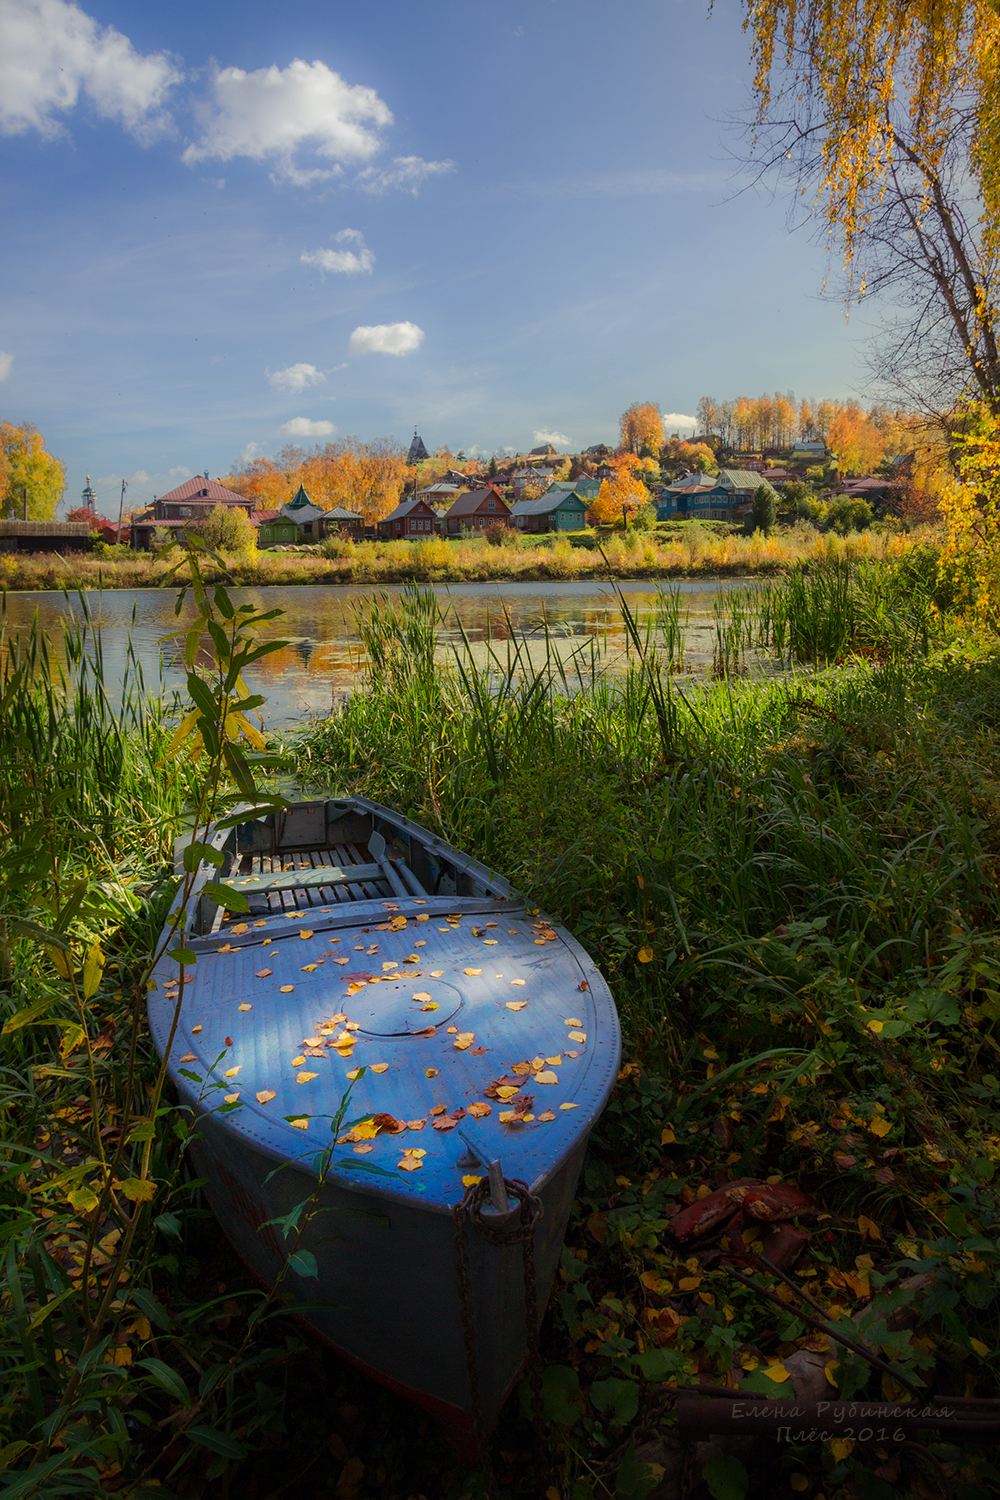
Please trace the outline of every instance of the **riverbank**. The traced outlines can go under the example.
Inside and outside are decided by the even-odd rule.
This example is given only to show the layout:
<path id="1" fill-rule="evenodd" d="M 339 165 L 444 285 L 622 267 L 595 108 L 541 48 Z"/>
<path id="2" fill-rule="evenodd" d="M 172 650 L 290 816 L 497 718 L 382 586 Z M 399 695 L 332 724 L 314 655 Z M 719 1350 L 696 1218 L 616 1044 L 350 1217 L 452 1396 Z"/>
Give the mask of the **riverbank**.
<path id="1" fill-rule="evenodd" d="M 667 625 L 638 651 L 626 680 L 601 680 L 568 698 L 554 660 L 503 691 L 506 652 L 461 674 L 436 669 L 431 603 L 380 603 L 367 618 L 379 670 L 322 722 L 281 748 L 304 787 L 385 800 L 490 863 L 581 940 L 609 978 L 627 1045 L 617 1091 L 591 1142 L 542 1339 L 547 1459 L 559 1495 L 639 1500 L 670 1465 L 671 1384 L 739 1382 L 764 1401 L 786 1395 L 793 1372 L 811 1358 L 832 1399 L 905 1399 L 896 1376 L 960 1395 L 997 1395 L 1000 1089 L 994 1069 L 1000 966 L 1000 649 L 966 634 L 935 605 L 933 558 L 777 582 L 775 594 L 749 601 L 730 646 L 765 641 L 803 662 L 833 658 L 842 665 L 810 678 L 677 683 L 663 667 Z M 8 1482 L 43 1500 L 69 1494 L 313 1493 L 318 1454 L 338 1494 L 384 1500 L 420 1493 L 451 1500 L 483 1493 L 420 1413 L 314 1345 L 277 1309 L 251 1329 L 260 1298 L 182 1165 L 187 1126 L 168 1100 L 121 1138 L 122 1106 L 146 1094 L 156 1069 L 144 1023 L 144 964 L 166 906 L 165 863 L 195 771 L 169 750 L 169 725 L 132 696 L 120 723 L 93 677 L 66 714 L 36 652 L 41 685 L 17 684 L 0 719 L 2 826 L 19 830 L 1 870 L 3 910 L 37 925 L 13 941 L 13 979 L 0 988 L 5 1024 L 0 1116 L 13 1167 L 0 1177 L 10 1311 L 0 1333 L 0 1358 L 11 1375 L 0 1419 Z M 672 1216 L 736 1176 L 794 1184 L 814 1205 L 784 1245 L 786 1275 L 831 1318 L 891 1319 L 871 1336 L 895 1375 L 883 1377 L 798 1317 L 799 1298 L 768 1269 L 753 1274 L 779 1306 L 726 1271 L 716 1236 L 678 1247 L 669 1235 Z M 781 1452 L 774 1493 L 872 1493 L 865 1452 L 804 1441 Z M 38 1438 L 86 1344 L 80 1271 L 91 1240 L 90 1286 L 106 1275 L 132 1219 L 143 1214 L 100 1345 L 92 1342 L 52 1452 Z M 496 1446 L 502 1486 L 515 1494 L 531 1474 L 531 1433 L 511 1401 Z M 969 1441 L 939 1454 L 966 1495 L 983 1496 L 984 1454 Z M 92 1220 L 104 1160 L 118 1184 L 104 1220 Z M 72 938 L 78 963 L 65 978 L 51 928 Z M 932 1304 L 913 1299 L 909 1270 L 931 1273 Z"/>
<path id="2" fill-rule="evenodd" d="M 456 583 L 607 579 L 732 578 L 779 575 L 800 564 L 867 559 L 889 561 L 934 538 L 929 527 L 895 533 L 868 531 L 843 537 L 804 525 L 779 530 L 769 536 L 723 533 L 690 525 L 677 533 L 637 532 L 609 537 L 598 551 L 572 545 L 565 537 L 515 539 L 512 544 L 494 548 L 481 538 L 462 543 L 436 538 L 413 542 L 339 544 L 337 557 L 318 553 L 262 552 L 226 557 L 228 580 L 236 586 L 443 584 Z M 122 558 L 100 558 L 94 555 L 8 554 L 0 556 L 0 586 L 16 592 L 76 588 L 129 589 L 161 586 L 179 554 L 174 552 L 164 559 L 141 553 Z"/>

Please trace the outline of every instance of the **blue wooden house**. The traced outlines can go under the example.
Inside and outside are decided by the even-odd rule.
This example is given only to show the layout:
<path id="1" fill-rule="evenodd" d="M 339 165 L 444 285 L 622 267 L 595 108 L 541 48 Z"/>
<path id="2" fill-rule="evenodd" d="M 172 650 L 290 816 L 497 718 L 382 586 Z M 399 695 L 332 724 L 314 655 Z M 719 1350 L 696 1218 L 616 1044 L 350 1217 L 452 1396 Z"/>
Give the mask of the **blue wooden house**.
<path id="1" fill-rule="evenodd" d="M 777 496 L 767 479 L 755 471 L 735 470 L 721 470 L 717 476 L 697 473 L 685 475 L 671 484 L 661 488 L 655 504 L 658 520 L 681 519 L 708 519 L 734 522 L 741 520 L 750 512 L 755 491 L 763 486 Z"/>

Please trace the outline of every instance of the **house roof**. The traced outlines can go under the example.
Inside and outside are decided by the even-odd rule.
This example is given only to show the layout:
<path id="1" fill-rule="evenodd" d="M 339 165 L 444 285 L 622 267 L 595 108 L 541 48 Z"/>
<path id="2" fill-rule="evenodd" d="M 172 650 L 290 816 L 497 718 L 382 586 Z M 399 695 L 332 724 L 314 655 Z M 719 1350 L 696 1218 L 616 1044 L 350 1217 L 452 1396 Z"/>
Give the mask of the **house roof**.
<path id="1" fill-rule="evenodd" d="M 554 490 L 550 488 L 545 494 L 535 499 L 518 501 L 513 506 L 510 513 L 513 517 L 530 515 L 547 514 L 570 502 L 577 502 L 585 511 L 589 505 L 587 499 L 574 491 Z"/>
<path id="2" fill-rule="evenodd" d="M 311 499 L 301 483 L 293 499 L 281 508 L 286 511 L 295 510 L 307 508 L 318 509 L 311 500 Z"/>
<path id="3" fill-rule="evenodd" d="M 420 437 L 415 428 L 414 436 L 409 448 L 407 456 L 407 463 L 412 464 L 425 460 L 430 456 L 424 444 L 422 437 Z"/>
<path id="4" fill-rule="evenodd" d="M 378 524 L 382 525 L 392 521 L 406 517 L 417 507 L 426 506 L 426 502 L 418 496 L 401 502 L 389 513 L 380 519 Z"/>
<path id="5" fill-rule="evenodd" d="M 457 485 L 448 483 L 443 481 L 439 481 L 418 491 L 418 496 L 421 497 L 435 495 L 452 495 L 460 493 L 464 487 Z"/>
<path id="6" fill-rule="evenodd" d="M 474 514 L 480 509 L 489 494 L 493 493 L 506 511 L 507 507 L 498 488 L 493 485 L 488 485 L 479 489 L 464 492 L 457 497 L 447 513 L 448 518 Z"/>
<path id="7" fill-rule="evenodd" d="M 281 516 L 291 520 L 298 525 L 303 525 L 319 519 L 325 514 L 322 508 L 313 504 L 304 490 L 301 486 L 292 502 L 284 504 L 280 509 Z"/>
<path id="8" fill-rule="evenodd" d="M 279 510 L 272 509 L 270 510 L 254 510 L 251 514 L 250 518 L 252 523 L 257 526 L 276 520 L 281 514 Z"/>
<path id="9" fill-rule="evenodd" d="M 718 487 L 718 482 L 715 477 L 699 473 L 691 473 L 679 477 L 676 481 L 662 487 L 665 492 L 672 493 L 689 494 L 704 490 L 709 491 Z"/>
<path id="10" fill-rule="evenodd" d="M 336 506 L 325 512 L 326 518 L 334 520 L 353 521 L 357 521 L 362 519 L 361 515 L 352 511 L 345 507 L 341 506 Z"/>
<path id="11" fill-rule="evenodd" d="M 745 489 L 755 490 L 763 485 L 773 491 L 773 487 L 769 482 L 764 474 L 755 471 L 723 469 L 719 474 L 716 482 L 726 488 Z"/>
<path id="12" fill-rule="evenodd" d="M 168 493 L 158 497 L 158 501 L 179 501 L 197 499 L 208 500 L 215 503 L 230 504 L 238 503 L 245 506 L 248 502 L 247 498 L 202 475 L 196 475 Z"/>

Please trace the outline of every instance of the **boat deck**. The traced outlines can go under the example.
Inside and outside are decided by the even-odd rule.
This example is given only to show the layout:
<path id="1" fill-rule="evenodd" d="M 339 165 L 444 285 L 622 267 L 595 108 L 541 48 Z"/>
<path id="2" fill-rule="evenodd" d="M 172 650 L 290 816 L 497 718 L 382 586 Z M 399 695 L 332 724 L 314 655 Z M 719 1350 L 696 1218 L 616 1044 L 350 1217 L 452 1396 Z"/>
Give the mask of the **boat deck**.
<path id="1" fill-rule="evenodd" d="M 383 898 L 392 898 L 395 893 L 385 877 L 349 882 L 339 881 L 335 884 L 274 890 L 261 892 L 245 891 L 251 914 L 258 917 Z M 333 866 L 343 870 L 355 866 L 370 866 L 372 857 L 355 843 L 343 843 L 328 849 L 277 853 L 272 855 L 254 853 L 244 855 L 228 880 L 238 890 L 242 879 L 316 870 Z"/>

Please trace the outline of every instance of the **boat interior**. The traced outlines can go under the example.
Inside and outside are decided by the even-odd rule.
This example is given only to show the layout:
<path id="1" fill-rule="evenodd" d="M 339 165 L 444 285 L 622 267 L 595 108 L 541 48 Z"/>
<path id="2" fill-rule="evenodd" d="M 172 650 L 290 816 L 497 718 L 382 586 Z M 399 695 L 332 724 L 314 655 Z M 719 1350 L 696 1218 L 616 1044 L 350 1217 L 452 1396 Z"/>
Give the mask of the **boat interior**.
<path id="1" fill-rule="evenodd" d="M 224 864 L 215 878 L 247 899 L 251 916 L 260 918 L 369 901 L 404 898 L 507 898 L 508 889 L 504 880 L 489 880 L 474 860 L 467 860 L 434 838 L 412 836 L 406 819 L 387 816 L 373 805 L 346 799 L 328 799 L 296 804 L 260 819 L 237 825 L 211 840 L 224 856 Z M 205 934 L 219 930 L 226 909 L 203 895 L 196 929 Z"/>

